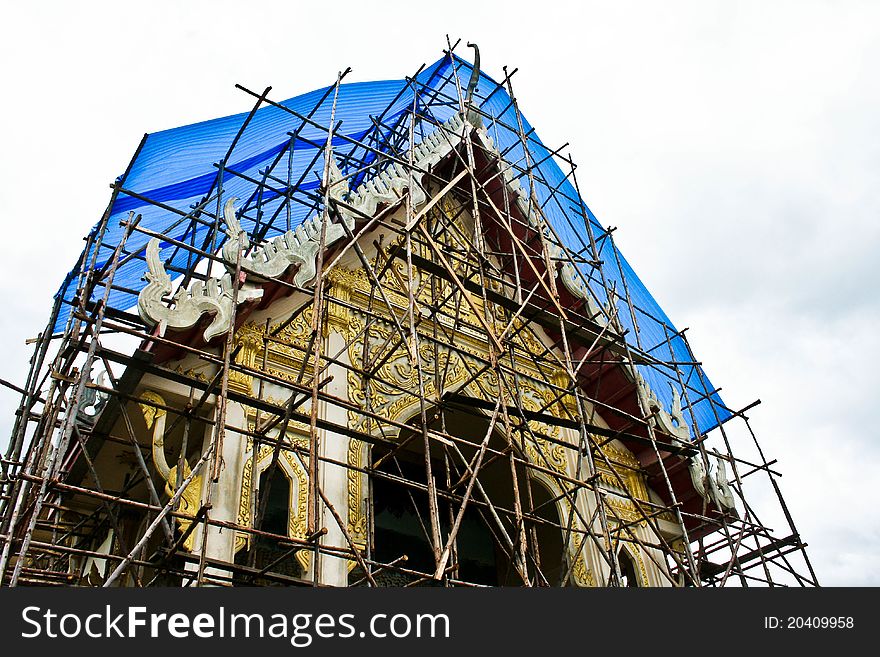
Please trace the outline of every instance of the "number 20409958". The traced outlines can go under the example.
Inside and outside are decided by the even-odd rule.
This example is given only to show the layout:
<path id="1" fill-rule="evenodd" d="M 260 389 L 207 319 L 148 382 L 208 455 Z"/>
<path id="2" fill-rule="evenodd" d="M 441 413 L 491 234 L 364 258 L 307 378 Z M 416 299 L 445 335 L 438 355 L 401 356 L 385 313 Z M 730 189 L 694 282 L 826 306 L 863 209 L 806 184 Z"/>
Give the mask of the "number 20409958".
<path id="1" fill-rule="evenodd" d="M 764 629 L 850 629 L 854 628 L 854 618 L 849 616 L 792 616 L 786 617 L 764 616 Z"/>

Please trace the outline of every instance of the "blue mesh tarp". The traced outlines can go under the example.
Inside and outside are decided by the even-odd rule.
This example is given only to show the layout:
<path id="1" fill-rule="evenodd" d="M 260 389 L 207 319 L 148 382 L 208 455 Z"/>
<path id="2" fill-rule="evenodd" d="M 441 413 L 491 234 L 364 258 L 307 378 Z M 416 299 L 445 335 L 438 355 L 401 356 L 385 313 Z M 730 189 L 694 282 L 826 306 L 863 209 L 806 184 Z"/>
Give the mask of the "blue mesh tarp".
<path id="1" fill-rule="evenodd" d="M 333 87 L 321 89 L 258 110 L 146 135 L 126 174 L 117 180 L 119 190 L 110 208 L 111 214 L 101 248 L 87 250 L 59 290 L 62 302 L 54 330 L 64 329 L 82 270 L 105 265 L 124 232 L 119 223 L 132 211 L 142 216 L 139 226 L 210 252 L 217 250 L 221 238 L 212 231 L 213 216 L 226 198 L 237 197 L 241 226 L 257 239 L 269 239 L 301 223 L 315 212 L 323 165 L 323 154 L 332 113 L 335 126 L 333 149 L 344 173 L 358 171 L 353 187 L 378 165 L 376 152 L 400 152 L 408 147 L 410 113 L 443 122 L 459 109 L 460 90 L 471 74 L 471 63 L 448 55 L 420 72 L 414 79 L 340 85 L 334 109 Z M 731 415 L 694 359 L 686 343 L 611 240 L 607 236 L 566 175 L 522 116 L 523 133 L 519 132 L 517 112 L 506 90 L 482 72 L 474 100 L 489 117 L 483 123 L 505 160 L 520 169 L 519 180 L 526 190 L 530 189 L 530 179 L 522 170 L 531 161 L 535 195 L 543 214 L 568 250 L 586 260 L 592 259 L 587 224 L 598 244 L 601 271 L 585 263 L 580 267 L 599 303 L 606 304 L 605 284 L 631 299 L 634 313 L 625 301 L 619 301 L 618 315 L 630 346 L 662 363 L 637 367 L 665 407 L 671 407 L 673 387 L 682 391 L 677 370 L 663 363 L 677 362 L 691 409 L 701 432 L 706 432 Z M 144 287 L 145 261 L 137 257 L 124 259 L 116 274 L 108 305 L 127 311 L 136 304 L 137 292 Z M 171 275 L 192 269 L 194 254 L 165 240 L 159 253 Z M 142 253 L 149 236 L 135 231 L 125 244 L 125 253 Z M 436 126 L 424 120 L 415 130 L 416 143 Z M 288 201 L 284 189 L 293 186 L 297 190 Z M 92 237 L 98 236 L 100 221 L 92 230 Z"/>

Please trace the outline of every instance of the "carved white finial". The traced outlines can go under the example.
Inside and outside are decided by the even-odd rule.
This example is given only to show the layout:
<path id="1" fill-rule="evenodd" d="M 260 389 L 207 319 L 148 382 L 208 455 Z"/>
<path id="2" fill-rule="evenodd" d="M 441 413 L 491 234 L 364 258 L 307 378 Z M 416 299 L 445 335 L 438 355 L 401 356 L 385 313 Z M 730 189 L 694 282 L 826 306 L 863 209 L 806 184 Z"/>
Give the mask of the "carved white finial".
<path id="1" fill-rule="evenodd" d="M 705 499 L 710 499 L 707 495 L 706 484 L 709 477 L 700 454 L 698 453 L 691 457 L 688 461 L 688 467 L 694 489 Z"/>
<path id="2" fill-rule="evenodd" d="M 648 423 L 682 442 L 689 442 L 690 436 L 690 431 L 681 410 L 681 402 L 677 389 L 670 384 L 672 391 L 672 415 L 665 410 L 656 395 L 638 371 L 633 368 L 634 377 L 640 402 L 648 418 Z"/>
<path id="3" fill-rule="evenodd" d="M 189 290 L 180 288 L 173 298 L 174 308 L 167 306 L 163 298 L 171 292 L 172 286 L 170 279 L 159 256 L 159 239 L 152 238 L 145 249 L 148 271 L 145 277 L 149 282 L 138 296 L 138 310 L 142 319 L 150 325 L 158 325 L 163 333 L 168 328 L 182 330 L 194 327 L 205 313 L 214 313 L 214 318 L 202 334 L 206 342 L 230 329 L 233 301 L 232 280 L 227 272 L 220 279 L 211 278 L 206 281 L 194 280 Z M 263 290 L 246 283 L 239 288 L 237 300 L 239 304 L 262 297 Z"/>
<path id="4" fill-rule="evenodd" d="M 144 277 L 149 282 L 139 294 L 138 301 L 138 308 L 141 318 L 152 324 L 160 324 L 163 331 L 165 327 L 162 322 L 161 316 L 154 316 L 154 312 L 160 307 L 164 307 L 163 297 L 169 294 L 172 288 L 170 276 L 166 272 L 163 264 L 159 256 L 159 242 L 158 238 L 151 238 L 147 244 L 145 253 L 148 270 Z"/>
<path id="5" fill-rule="evenodd" d="M 735 509 L 735 502 L 733 493 L 728 480 L 725 463 L 723 458 L 716 448 L 712 450 L 716 458 L 716 471 L 713 489 L 715 501 L 722 510 L 729 509 Z"/>
<path id="6" fill-rule="evenodd" d="M 241 249 L 247 249 L 250 245 L 246 231 L 243 230 L 236 216 L 235 207 L 235 203 L 238 199 L 234 197 L 228 199 L 224 206 L 224 218 L 226 225 L 226 231 L 227 239 L 223 246 L 222 253 L 224 260 L 228 263 L 232 263 L 233 269 L 239 253 Z"/>
<path id="7" fill-rule="evenodd" d="M 670 387 L 672 391 L 672 401 L 669 426 L 675 431 L 668 431 L 676 437 L 683 441 L 687 441 L 690 436 L 690 431 L 683 414 L 680 394 L 676 386 L 670 383 Z"/>

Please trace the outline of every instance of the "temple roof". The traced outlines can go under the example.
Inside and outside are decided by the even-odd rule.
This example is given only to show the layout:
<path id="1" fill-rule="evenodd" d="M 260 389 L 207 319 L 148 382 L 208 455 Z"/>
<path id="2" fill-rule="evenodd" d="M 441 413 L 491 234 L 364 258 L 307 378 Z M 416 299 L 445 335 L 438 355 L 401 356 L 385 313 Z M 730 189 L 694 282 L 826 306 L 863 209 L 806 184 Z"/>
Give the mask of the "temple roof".
<path id="1" fill-rule="evenodd" d="M 319 89 L 279 103 L 258 102 L 253 111 L 150 134 L 144 138 L 125 173 L 117 179 L 106 230 L 101 234 L 99 221 L 90 233 L 92 240 L 58 292 L 62 302 L 54 330 L 64 329 L 78 285 L 78 274 L 94 257 L 98 269 L 111 258 L 126 229 L 119 224 L 132 212 L 140 216 L 139 231 L 128 235 L 124 252 L 136 256 L 123 259 L 115 275 L 108 306 L 125 313 L 137 304 L 137 295 L 145 286 L 146 248 L 151 232 L 169 239 L 160 240 L 158 254 L 170 276 L 180 276 L 194 267 L 193 253 L 174 244 L 172 240 L 185 243 L 207 252 L 217 252 L 225 235 L 221 219 L 227 199 L 239 198 L 236 219 L 253 243 L 261 243 L 309 221 L 322 204 L 320 191 L 329 124 L 336 126 L 332 140 L 335 163 L 355 188 L 381 173 L 395 157 L 420 145 L 460 111 L 462 89 L 473 69 L 472 64 L 455 56 L 446 56 L 407 79 L 346 84 Z M 542 142 L 503 86 L 481 71 L 472 102 L 480 114 L 481 128 L 509 167 L 511 181 L 533 198 L 559 246 L 567 251 L 589 298 L 599 307 L 608 307 L 615 314 L 628 346 L 646 362 L 636 367 L 662 405 L 671 410 L 677 396 L 685 400 L 685 418 L 695 420 L 701 434 L 731 416 L 684 340 L 578 193 L 570 175 Z M 618 296 L 609 300 L 608 290 L 615 290 Z M 103 240 L 95 252 L 95 240 Z"/>

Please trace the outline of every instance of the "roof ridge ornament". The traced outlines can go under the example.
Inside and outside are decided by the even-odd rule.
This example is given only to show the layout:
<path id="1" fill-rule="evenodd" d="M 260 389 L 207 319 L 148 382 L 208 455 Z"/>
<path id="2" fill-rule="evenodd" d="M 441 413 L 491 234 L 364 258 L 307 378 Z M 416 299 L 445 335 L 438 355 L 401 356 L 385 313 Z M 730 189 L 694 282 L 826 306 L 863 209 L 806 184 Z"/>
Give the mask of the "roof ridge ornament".
<path id="1" fill-rule="evenodd" d="M 729 482 L 725 465 L 725 458 L 717 449 L 713 448 L 710 453 L 716 458 L 716 466 L 713 473 L 712 463 L 709 459 L 710 452 L 706 451 L 705 463 L 701 454 L 697 453 L 688 458 L 688 469 L 695 489 L 706 501 L 714 503 L 721 513 L 737 514 L 734 495 Z"/>
<path id="2" fill-rule="evenodd" d="M 474 49 L 474 60 L 466 92 L 465 103 L 466 120 L 477 127 L 482 127 L 482 121 L 480 116 L 473 104 L 473 97 L 474 93 L 477 89 L 477 85 L 480 77 L 480 53 L 478 45 L 475 43 L 468 42 L 466 46 Z"/>
<path id="3" fill-rule="evenodd" d="M 670 411 L 666 411 L 656 395 L 642 375 L 633 366 L 632 371 L 637 388 L 638 395 L 649 425 L 660 430 L 681 442 L 690 443 L 690 429 L 683 415 L 679 390 L 669 382 L 672 394 L 672 407 Z"/>
<path id="4" fill-rule="evenodd" d="M 293 264 L 300 265 L 293 282 L 301 288 L 315 277 L 317 255 L 320 245 L 323 222 L 327 222 L 324 237 L 325 247 L 332 245 L 354 229 L 356 216 L 372 216 L 380 205 L 398 203 L 408 190 L 415 208 L 427 202 L 427 195 L 422 185 L 423 173 L 442 160 L 463 138 L 468 128 L 468 122 L 456 113 L 413 149 L 415 167 L 411 175 L 396 161 L 352 191 L 330 151 L 328 197 L 344 224 L 333 220 L 327 208 L 319 215 L 307 219 L 297 227 L 269 241 L 255 246 L 249 254 L 240 256 L 238 249 L 250 250 L 252 244 L 236 215 L 234 197 L 227 200 L 223 210 L 227 239 L 220 252 L 228 270 L 234 273 L 237 260 L 243 273 L 266 280 L 279 277 Z M 220 277 L 193 281 L 189 288 L 179 287 L 169 306 L 164 300 L 173 290 L 172 280 L 159 256 L 160 239 L 152 238 L 146 246 L 147 272 L 144 277 L 148 282 L 138 295 L 138 310 L 141 318 L 151 326 L 159 325 L 162 333 L 168 328 L 182 330 L 194 327 L 205 313 L 214 313 L 214 318 L 203 334 L 206 342 L 229 331 L 232 312 L 232 279 L 229 271 Z M 263 290 L 246 282 L 238 291 L 238 304 L 262 298 Z"/>
<path id="5" fill-rule="evenodd" d="M 229 331 L 232 315 L 233 297 L 232 280 L 228 272 L 219 278 L 212 277 L 204 281 L 195 279 L 188 288 L 181 286 L 172 298 L 173 307 L 166 304 L 163 297 L 171 294 L 173 288 L 171 279 L 159 255 L 160 240 L 154 237 L 146 245 L 146 258 L 148 270 L 144 277 L 149 282 L 138 295 L 138 312 L 142 319 L 151 326 L 159 325 L 161 334 L 168 328 L 183 330 L 194 327 L 205 313 L 214 313 L 214 318 L 202 334 L 206 342 L 217 336 Z M 262 298 L 263 290 L 245 282 L 238 291 L 238 303 Z"/>
<path id="6" fill-rule="evenodd" d="M 294 284 L 301 287 L 316 275 L 315 261 L 319 247 L 324 217 L 312 217 L 296 227 L 271 240 L 255 246 L 250 254 L 241 256 L 240 261 L 241 270 L 264 279 L 271 279 L 280 276 L 293 264 L 299 264 L 299 270 L 294 279 Z M 240 240 L 245 250 L 250 248 L 251 242 L 237 218 L 234 204 L 237 199 L 232 197 L 225 204 L 224 211 L 227 239 L 222 249 L 222 256 L 228 269 L 234 270 L 237 257 L 236 251 Z M 345 234 L 343 227 L 330 221 L 325 232 L 325 244 L 329 246 Z"/>
<path id="7" fill-rule="evenodd" d="M 716 472 L 714 480 L 711 483 L 711 490 L 713 499 L 722 511 L 728 510 L 735 510 L 735 501 L 726 470 L 724 458 L 717 448 L 713 448 L 712 452 L 716 459 Z"/>
<path id="8" fill-rule="evenodd" d="M 480 53 L 478 45 L 475 43 L 468 42 L 466 46 L 474 49 L 474 59 L 470 79 L 467 88 L 465 103 L 469 106 L 472 102 L 472 98 L 477 86 L 480 74 Z"/>
<path id="9" fill-rule="evenodd" d="M 443 159 L 460 141 L 468 124 L 459 114 L 455 114 L 413 148 L 414 164 L 411 176 L 398 161 L 392 161 L 387 168 L 363 182 L 355 190 L 351 190 L 331 151 L 329 164 L 328 197 L 338 216 L 345 225 L 333 219 L 327 208 L 319 215 L 307 219 L 300 225 L 271 240 L 255 246 L 249 254 L 241 257 L 240 266 L 243 271 L 264 279 L 279 278 L 291 265 L 298 264 L 299 270 L 293 279 L 296 285 L 302 287 L 314 278 L 323 222 L 328 222 L 324 238 L 325 248 L 330 246 L 354 230 L 358 217 L 373 216 L 380 204 L 391 205 L 400 201 L 408 191 L 413 207 L 421 207 L 428 199 L 422 184 L 424 172 Z M 238 240 L 243 230 L 236 216 L 234 202 L 238 199 L 229 199 L 224 208 L 227 239 L 221 252 L 229 270 L 234 270 Z M 246 251 L 251 244 L 246 234 L 241 237 Z"/>
<path id="10" fill-rule="evenodd" d="M 476 51 L 475 63 L 468 89 L 469 106 L 464 114 L 456 112 L 412 148 L 413 166 L 410 173 L 397 159 L 352 191 L 331 150 L 329 154 L 328 199 L 340 221 L 334 221 L 328 208 L 271 240 L 253 246 L 238 218 L 235 207 L 237 198 L 227 199 L 223 211 L 227 238 L 220 252 L 229 272 L 220 278 L 192 282 L 189 290 L 181 288 L 174 295 L 173 310 L 162 301 L 174 289 L 158 253 L 159 240 L 153 239 L 147 247 L 148 285 L 139 293 L 138 306 L 141 317 L 150 324 L 177 329 L 192 328 L 204 313 L 213 312 L 217 315 L 204 333 L 206 341 L 227 331 L 232 302 L 232 274 L 238 261 L 242 272 L 257 279 L 268 280 L 280 277 L 293 265 L 299 265 L 293 283 L 303 288 L 316 276 L 316 263 L 323 229 L 325 247 L 329 247 L 353 231 L 358 217 L 373 217 L 380 205 L 394 205 L 409 193 L 413 208 L 421 207 L 429 199 L 422 183 L 424 174 L 445 158 L 474 129 L 484 144 L 500 161 L 504 161 L 494 141 L 482 125 L 481 116 L 469 105 L 479 77 L 479 51 L 475 44 L 470 44 Z M 551 257 L 561 263 L 560 278 L 570 293 L 585 301 L 588 314 L 593 320 L 614 330 L 621 330 L 617 323 L 606 319 L 607 309 L 602 310 L 563 248 L 551 239 L 544 221 L 537 210 L 537 198 L 530 204 L 527 193 L 509 165 L 501 169 L 502 178 L 513 194 L 517 206 L 533 228 L 544 231 Z M 262 290 L 246 284 L 239 291 L 239 303 L 261 297 Z M 239 256 L 239 248 L 246 252 Z"/>

